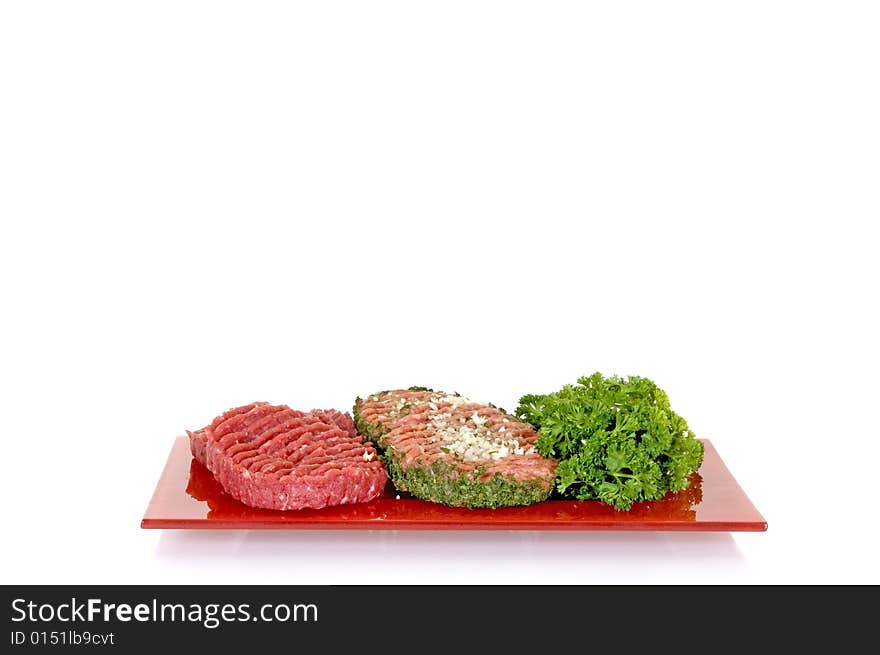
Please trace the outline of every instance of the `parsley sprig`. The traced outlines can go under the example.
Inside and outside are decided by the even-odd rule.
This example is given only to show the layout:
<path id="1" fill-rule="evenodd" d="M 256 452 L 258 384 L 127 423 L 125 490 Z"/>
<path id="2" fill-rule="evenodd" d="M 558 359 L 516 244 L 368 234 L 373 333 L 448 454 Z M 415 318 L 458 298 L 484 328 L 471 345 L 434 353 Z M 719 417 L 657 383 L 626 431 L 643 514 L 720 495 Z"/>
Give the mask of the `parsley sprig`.
<path id="1" fill-rule="evenodd" d="M 556 483 L 557 490 L 564 495 L 583 500 L 599 499 L 621 510 L 628 510 L 635 501 L 660 499 L 669 491 L 678 491 L 687 488 L 690 476 L 702 463 L 704 448 L 682 417 L 671 410 L 667 394 L 649 379 L 636 376 L 606 378 L 596 373 L 579 379 L 577 385 L 566 385 L 559 391 L 545 395 L 526 395 L 521 398 L 516 413 L 519 418 L 533 424 L 540 434 L 536 446 L 543 455 L 560 459 Z"/>

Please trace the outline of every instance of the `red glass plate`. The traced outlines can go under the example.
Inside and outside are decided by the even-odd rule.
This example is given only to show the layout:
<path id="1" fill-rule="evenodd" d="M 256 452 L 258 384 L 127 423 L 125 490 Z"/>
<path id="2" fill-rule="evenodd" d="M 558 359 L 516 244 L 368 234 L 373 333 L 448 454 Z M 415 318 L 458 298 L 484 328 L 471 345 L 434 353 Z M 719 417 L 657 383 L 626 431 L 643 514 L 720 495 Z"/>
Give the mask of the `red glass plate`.
<path id="1" fill-rule="evenodd" d="M 768 525 L 732 476 L 710 441 L 706 440 L 703 466 L 694 474 L 688 490 L 668 494 L 663 500 L 637 503 L 629 511 L 621 512 L 597 501 L 550 500 L 529 506 L 492 509 L 453 508 L 400 494 L 400 499 L 389 482 L 382 497 L 367 503 L 344 505 L 315 510 L 274 511 L 248 507 L 225 493 L 210 472 L 192 458 L 187 437 L 178 437 L 174 444 L 167 463 L 141 524 L 141 528 L 182 529 L 431 529 L 575 530 L 766 531 Z"/>

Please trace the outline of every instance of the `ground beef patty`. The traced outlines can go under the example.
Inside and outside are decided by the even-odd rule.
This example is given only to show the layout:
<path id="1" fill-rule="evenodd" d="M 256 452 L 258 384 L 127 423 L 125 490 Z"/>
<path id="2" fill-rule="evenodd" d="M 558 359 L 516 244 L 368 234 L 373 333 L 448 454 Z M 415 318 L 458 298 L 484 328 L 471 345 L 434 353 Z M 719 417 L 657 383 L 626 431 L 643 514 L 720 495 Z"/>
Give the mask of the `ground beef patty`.
<path id="1" fill-rule="evenodd" d="M 558 461 L 541 456 L 534 447 L 538 435 L 529 424 L 523 423 L 494 406 L 478 403 L 457 395 L 417 388 L 405 390 L 384 391 L 356 401 L 354 408 L 355 423 L 361 434 L 377 443 L 395 486 L 420 498 L 454 506 L 485 507 L 525 505 L 545 500 L 551 493 Z"/>
<path id="2" fill-rule="evenodd" d="M 249 506 L 277 510 L 312 508 L 368 501 L 382 494 L 387 478 L 386 472 L 373 447 L 358 436 L 351 417 L 335 410 L 296 411 L 287 406 L 258 402 L 230 410 L 219 416 L 209 425 L 189 434 L 192 453 L 197 460 L 206 466 L 229 494 Z"/>

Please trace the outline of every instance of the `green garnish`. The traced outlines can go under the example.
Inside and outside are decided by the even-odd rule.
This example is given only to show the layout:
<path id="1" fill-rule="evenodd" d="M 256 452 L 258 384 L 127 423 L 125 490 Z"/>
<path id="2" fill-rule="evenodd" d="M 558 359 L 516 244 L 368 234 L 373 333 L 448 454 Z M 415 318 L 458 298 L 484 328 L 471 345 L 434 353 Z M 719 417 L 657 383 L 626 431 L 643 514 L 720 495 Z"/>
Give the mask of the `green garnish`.
<path id="1" fill-rule="evenodd" d="M 599 372 L 579 379 L 577 385 L 566 385 L 559 391 L 545 395 L 526 395 L 521 398 L 516 413 L 517 417 L 534 425 L 540 435 L 536 447 L 541 454 L 561 460 L 557 470 L 556 487 L 561 494 L 581 500 L 599 499 L 619 510 L 628 510 L 635 501 L 660 499 L 669 491 L 678 491 L 689 487 L 689 477 L 702 463 L 704 447 L 680 416 L 671 410 L 667 394 L 649 379 L 635 376 L 605 378 Z"/>

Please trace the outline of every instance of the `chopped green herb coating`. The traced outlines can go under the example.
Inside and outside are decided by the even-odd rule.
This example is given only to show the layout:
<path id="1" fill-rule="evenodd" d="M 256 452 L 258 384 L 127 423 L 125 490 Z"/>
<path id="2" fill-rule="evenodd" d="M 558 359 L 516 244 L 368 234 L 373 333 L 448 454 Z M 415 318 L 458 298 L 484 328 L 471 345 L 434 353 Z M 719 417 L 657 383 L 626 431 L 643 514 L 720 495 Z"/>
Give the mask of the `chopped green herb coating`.
<path id="1" fill-rule="evenodd" d="M 429 465 L 412 464 L 403 468 L 396 459 L 393 447 L 389 447 L 380 455 L 397 490 L 407 491 L 419 498 L 451 506 L 475 508 L 492 508 L 533 504 L 547 499 L 552 491 L 552 484 L 545 484 L 538 480 L 517 480 L 513 477 L 496 474 L 487 480 L 481 479 L 482 471 L 478 469 L 468 474 L 444 461 L 438 460 Z"/>

